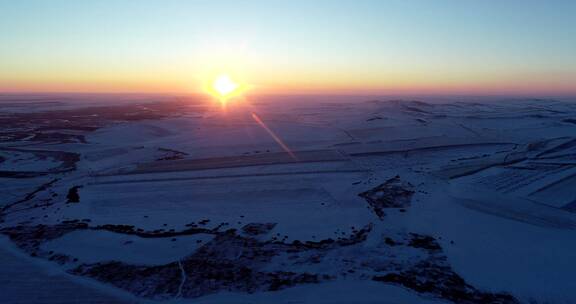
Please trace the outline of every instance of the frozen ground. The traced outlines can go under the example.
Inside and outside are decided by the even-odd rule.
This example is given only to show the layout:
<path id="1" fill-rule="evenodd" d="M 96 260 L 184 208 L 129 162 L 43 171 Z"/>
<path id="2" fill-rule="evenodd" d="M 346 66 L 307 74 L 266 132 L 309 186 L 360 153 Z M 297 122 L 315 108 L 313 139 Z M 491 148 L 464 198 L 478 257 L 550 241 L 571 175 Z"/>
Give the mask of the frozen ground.
<path id="1" fill-rule="evenodd" d="M 573 303 L 576 299 L 576 246 L 572 245 L 576 234 L 576 104 L 573 100 L 513 99 L 429 99 L 415 100 L 318 97 L 262 98 L 229 105 L 226 109 L 199 97 L 70 95 L 64 96 L 0 96 L 0 232 L 6 236 L 0 254 L 0 303 L 59 303 L 92 297 L 91 302 L 290 303 Z M 49 282 L 45 269 L 58 274 L 59 282 L 35 291 L 30 282 Z M 18 280 L 6 283 L 17 274 Z"/>

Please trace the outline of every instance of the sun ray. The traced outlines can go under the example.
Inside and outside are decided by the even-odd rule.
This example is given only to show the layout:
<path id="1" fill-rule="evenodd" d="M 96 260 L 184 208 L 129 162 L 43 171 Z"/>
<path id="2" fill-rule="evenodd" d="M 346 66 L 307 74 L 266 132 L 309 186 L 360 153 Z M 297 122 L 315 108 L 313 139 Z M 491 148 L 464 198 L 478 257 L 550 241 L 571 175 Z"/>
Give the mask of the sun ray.
<path id="1" fill-rule="evenodd" d="M 267 126 L 260 118 L 256 113 L 252 112 L 251 114 L 253 119 L 278 143 L 283 150 L 290 155 L 293 159 L 297 160 L 296 156 L 288 146 L 282 141 L 280 137 L 276 135 L 274 131 Z"/>

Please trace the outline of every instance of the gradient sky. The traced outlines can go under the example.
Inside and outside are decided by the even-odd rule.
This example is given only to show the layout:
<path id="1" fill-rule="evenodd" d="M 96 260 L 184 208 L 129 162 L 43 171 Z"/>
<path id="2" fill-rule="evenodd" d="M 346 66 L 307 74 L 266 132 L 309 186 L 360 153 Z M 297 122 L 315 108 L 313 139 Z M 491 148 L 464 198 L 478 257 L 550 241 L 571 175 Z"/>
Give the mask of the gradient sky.
<path id="1" fill-rule="evenodd" d="M 576 94 L 576 0 L 539 1 L 525 0 L 326 0 L 238 1 L 120 0 L 77 1 L 67 0 L 0 0 L 0 91 L 193 92 L 200 90 L 207 80 L 222 71 L 252 85 L 254 90 L 269 93 L 365 93 L 548 94 Z"/>

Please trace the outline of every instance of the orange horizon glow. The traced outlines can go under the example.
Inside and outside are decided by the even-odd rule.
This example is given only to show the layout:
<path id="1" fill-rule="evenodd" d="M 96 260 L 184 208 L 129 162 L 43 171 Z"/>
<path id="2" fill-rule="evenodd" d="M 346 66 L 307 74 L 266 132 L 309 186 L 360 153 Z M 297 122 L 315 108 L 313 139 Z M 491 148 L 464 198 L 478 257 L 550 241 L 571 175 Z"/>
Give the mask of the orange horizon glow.
<path id="1" fill-rule="evenodd" d="M 516 73 L 506 73 L 498 71 L 466 72 L 448 71 L 444 73 L 432 71 L 419 73 L 398 70 L 378 71 L 372 69 L 351 71 L 345 70 L 310 70 L 310 68 L 280 70 L 280 68 L 263 69 L 258 65 L 251 67 L 244 65 L 242 59 L 234 59 L 220 69 L 209 68 L 209 62 L 201 69 L 194 72 L 194 67 L 150 67 L 132 72 L 125 71 L 78 74 L 74 71 L 58 73 L 49 78 L 50 72 L 46 71 L 35 76 L 21 74 L 16 77 L 8 77 L 0 75 L 0 92 L 53 93 L 149 93 L 202 94 L 207 93 L 214 96 L 220 95 L 213 87 L 214 81 L 222 74 L 240 84 L 233 96 L 243 94 L 249 89 L 259 94 L 348 94 L 353 95 L 404 94 L 438 94 L 511 95 L 515 94 L 530 95 L 576 95 L 576 78 L 567 73 L 550 73 L 539 75 L 527 75 Z"/>
<path id="2" fill-rule="evenodd" d="M 237 58 L 231 50 L 232 55 L 209 57 L 203 58 L 203 64 L 197 67 L 189 65 L 178 66 L 176 62 L 165 65 L 119 67 L 107 69 L 102 68 L 81 73 L 77 68 L 70 66 L 59 69 L 55 66 L 39 71 L 20 71 L 12 75 L 0 73 L 0 92 L 55 93 L 69 92 L 74 93 L 145 93 L 202 94 L 207 93 L 214 96 L 221 95 L 213 87 L 214 81 L 222 74 L 240 84 L 233 96 L 244 94 L 249 89 L 259 94 L 345 94 L 349 95 L 408 94 L 435 94 L 512 95 L 516 94 L 529 95 L 576 95 L 576 74 L 556 72 L 538 73 L 527 74 L 502 70 L 498 68 L 478 68 L 467 71 L 448 69 L 444 72 L 440 67 L 424 71 L 413 71 L 409 67 L 392 69 L 367 67 L 358 67 L 353 70 L 338 67 L 290 66 L 278 66 L 264 67 L 245 58 Z"/>
<path id="3" fill-rule="evenodd" d="M 22 76 L 11 80 L 7 77 L 0 77 L 0 92 L 48 93 L 52 92 L 59 93 L 69 92 L 74 93 L 149 93 L 202 94 L 207 93 L 214 96 L 219 95 L 213 87 L 213 81 L 221 74 L 225 74 L 241 85 L 233 95 L 242 94 L 249 89 L 259 94 L 352 94 L 364 95 L 379 94 L 440 94 L 509 95 L 513 94 L 532 95 L 576 95 L 576 79 L 572 79 L 570 75 L 550 74 L 537 77 L 533 75 L 502 75 L 496 72 L 477 75 L 473 73 L 460 74 L 454 72 L 441 74 L 423 73 L 412 73 L 395 71 L 385 72 L 366 71 L 362 76 L 360 70 L 353 74 L 345 72 L 327 71 L 310 72 L 294 70 L 284 72 L 277 70 L 259 70 L 255 67 L 253 72 L 247 67 L 230 69 L 237 71 L 232 74 L 201 71 L 196 73 L 189 73 L 177 70 L 156 72 L 152 69 L 135 74 L 127 72 L 114 74 L 114 77 L 103 74 L 74 77 L 68 73 L 54 76 L 48 81 L 45 76 L 29 77 Z"/>
<path id="4" fill-rule="evenodd" d="M 443 84 L 435 85 L 417 83 L 413 85 L 407 84 L 394 86 L 340 85 L 287 83 L 283 84 L 276 83 L 256 85 L 252 86 L 258 94 L 309 94 L 313 95 L 318 94 L 370 95 L 387 94 L 435 94 L 442 95 L 459 94 L 490 95 L 576 95 L 576 90 L 574 85 L 561 82 L 545 85 L 528 81 L 523 83 L 477 84 Z M 198 89 L 191 85 L 187 85 L 180 82 L 171 83 L 161 82 L 156 83 L 152 82 L 138 83 L 134 82 L 120 83 L 77 82 L 47 83 L 9 83 L 0 81 L 0 93 L 138 93 L 203 94 L 207 93 L 213 96 L 219 95 L 206 89 Z"/>

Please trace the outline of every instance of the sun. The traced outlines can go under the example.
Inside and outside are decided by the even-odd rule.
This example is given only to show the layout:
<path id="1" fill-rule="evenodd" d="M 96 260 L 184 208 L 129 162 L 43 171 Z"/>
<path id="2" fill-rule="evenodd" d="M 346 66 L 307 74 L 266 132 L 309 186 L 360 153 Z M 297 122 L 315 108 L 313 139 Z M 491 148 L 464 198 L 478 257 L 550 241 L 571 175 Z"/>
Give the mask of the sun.
<path id="1" fill-rule="evenodd" d="M 233 80 L 229 75 L 225 74 L 221 74 L 213 81 L 212 86 L 213 91 L 221 98 L 226 98 L 231 96 L 237 92 L 240 87 L 240 85 Z"/>

